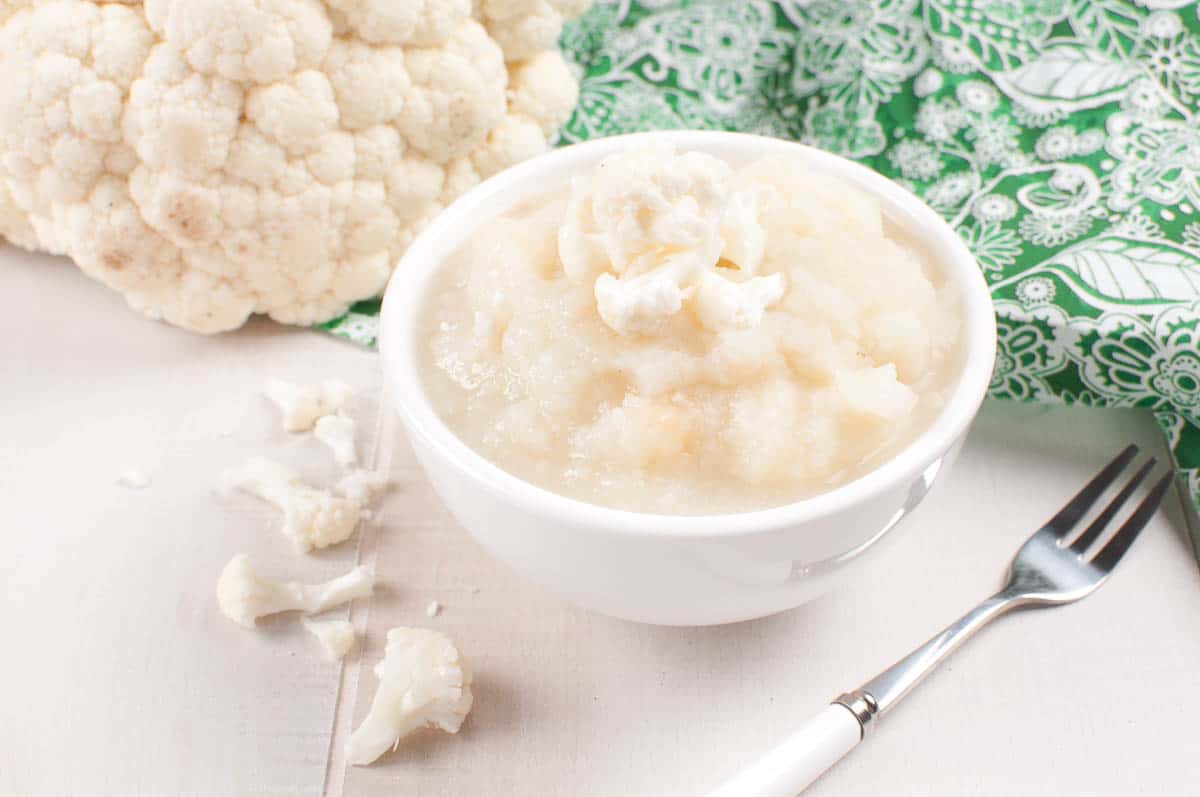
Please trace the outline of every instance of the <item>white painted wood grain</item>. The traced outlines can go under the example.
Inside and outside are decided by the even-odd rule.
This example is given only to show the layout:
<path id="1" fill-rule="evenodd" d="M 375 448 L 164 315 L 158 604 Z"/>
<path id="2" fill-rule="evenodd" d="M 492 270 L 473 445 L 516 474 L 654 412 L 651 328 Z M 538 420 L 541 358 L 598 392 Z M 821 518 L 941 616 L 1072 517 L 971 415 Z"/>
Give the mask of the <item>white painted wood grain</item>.
<path id="1" fill-rule="evenodd" d="M 1159 447 L 1153 422 L 1143 414 L 988 405 L 951 477 L 855 582 L 811 606 L 759 622 L 692 630 L 641 627 L 584 613 L 520 581 L 485 556 L 448 518 L 416 469 L 408 449 L 368 397 L 357 408 L 361 432 L 401 484 L 362 541 L 362 557 L 375 562 L 385 589 L 353 618 L 368 631 L 360 661 L 352 656 L 342 677 L 296 622 L 267 622 L 262 636 L 248 633 L 217 616 L 211 590 L 218 570 L 235 551 L 247 550 L 277 573 L 329 575 L 356 558 L 355 544 L 309 558 L 296 556 L 276 529 L 274 511 L 243 496 L 219 501 L 210 491 L 219 470 L 251 452 L 270 451 L 322 480 L 334 472 L 322 445 L 279 432 L 272 409 L 254 394 L 269 373 L 301 380 L 337 375 L 372 391 L 379 386 L 374 355 L 319 335 L 257 323 L 238 335 L 206 339 L 141 320 L 63 261 L 0 250 L 0 672 L 0 795 L 198 795 L 348 795 L 673 797 L 699 794 L 787 733 L 831 698 L 887 665 L 997 585 L 1016 545 L 1126 439 Z M 1079 606 L 1005 619 L 971 643 L 808 793 L 817 797 L 871 794 L 1006 797 L 1173 795 L 1191 790 L 1200 641 L 1200 580 L 1174 511 L 1157 518 L 1111 583 Z M 344 771 L 335 744 L 364 712 L 388 626 L 429 625 L 453 634 L 478 671 L 478 705 L 458 738 L 425 733 L 373 768 Z M 121 468 L 145 469 L 154 484 L 138 492 L 115 484 Z M 424 610 L 436 598 L 445 608 L 432 620 Z"/>
<path id="2" fill-rule="evenodd" d="M 261 635 L 239 628 L 218 614 L 214 597 L 215 578 L 233 553 L 247 551 L 271 573 L 317 580 L 347 568 L 356 556 L 353 543 L 305 558 L 280 534 L 274 509 L 241 494 L 224 500 L 213 493 L 220 470 L 261 451 L 293 463 L 313 479 L 329 479 L 336 470 L 321 443 L 283 433 L 273 407 L 257 394 L 268 374 L 304 380 L 336 375 L 363 389 L 366 398 L 355 407 L 370 434 L 378 384 L 374 355 L 318 334 L 259 323 L 232 337 L 205 338 L 146 321 L 63 261 L 25 256 L 0 248 L 0 664 L 0 795 L 153 795 L 318 795 L 322 791 L 338 674 L 293 616 L 264 621 Z M 133 490 L 117 485 L 119 471 L 134 465 L 153 478 L 147 489 Z"/>

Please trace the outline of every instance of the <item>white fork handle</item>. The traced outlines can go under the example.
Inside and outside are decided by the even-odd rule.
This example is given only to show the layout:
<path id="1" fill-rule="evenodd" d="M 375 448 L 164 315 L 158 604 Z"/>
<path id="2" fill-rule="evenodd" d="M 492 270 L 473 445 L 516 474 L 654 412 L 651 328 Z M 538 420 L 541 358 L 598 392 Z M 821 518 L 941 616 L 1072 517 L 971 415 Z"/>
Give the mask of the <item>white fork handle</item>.
<path id="1" fill-rule="evenodd" d="M 837 703 L 833 703 L 759 759 L 709 794 L 709 797 L 795 797 L 858 744 L 862 736 L 862 729 L 858 720 L 849 709 Z"/>
<path id="2" fill-rule="evenodd" d="M 711 793 L 708 797 L 795 797 L 856 745 L 871 721 L 892 707 L 965 641 L 991 620 L 1017 605 L 1007 592 L 1003 591 L 985 601 L 900 661 L 858 689 L 845 694 L 764 756 Z M 862 712 L 857 713 L 846 706 L 857 706 Z"/>

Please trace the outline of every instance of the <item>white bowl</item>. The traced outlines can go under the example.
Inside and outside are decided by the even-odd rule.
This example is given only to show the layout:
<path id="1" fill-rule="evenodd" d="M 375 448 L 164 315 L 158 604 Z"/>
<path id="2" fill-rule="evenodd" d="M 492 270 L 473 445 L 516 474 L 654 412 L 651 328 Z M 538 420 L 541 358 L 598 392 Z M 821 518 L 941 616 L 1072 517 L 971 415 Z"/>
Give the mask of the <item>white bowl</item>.
<path id="1" fill-rule="evenodd" d="M 825 592 L 917 506 L 952 461 L 985 394 L 993 364 L 996 329 L 988 289 L 972 256 L 948 224 L 916 197 L 880 175 L 850 161 L 796 143 L 735 133 L 670 131 L 607 138 L 552 151 L 494 176 L 454 202 L 408 247 L 385 293 L 379 342 L 391 400 L 408 433 L 417 458 L 452 514 L 488 551 L 526 577 L 580 605 L 608 615 L 641 622 L 676 625 L 717 624 L 759 617 L 795 607 Z M 584 173 L 609 154 L 654 138 L 673 142 L 678 149 L 704 151 L 739 166 L 771 154 L 799 156 L 817 170 L 837 176 L 879 198 L 887 218 L 923 245 L 959 294 L 964 319 L 961 342 L 965 356 L 960 376 L 942 412 L 928 429 L 892 459 L 850 483 L 803 501 L 753 512 L 700 516 L 671 516 L 629 512 L 586 503 L 545 490 L 505 472 L 466 445 L 440 419 L 425 390 L 419 366 L 419 313 L 435 271 L 478 227 L 518 203 L 565 185 L 570 175 Z"/>

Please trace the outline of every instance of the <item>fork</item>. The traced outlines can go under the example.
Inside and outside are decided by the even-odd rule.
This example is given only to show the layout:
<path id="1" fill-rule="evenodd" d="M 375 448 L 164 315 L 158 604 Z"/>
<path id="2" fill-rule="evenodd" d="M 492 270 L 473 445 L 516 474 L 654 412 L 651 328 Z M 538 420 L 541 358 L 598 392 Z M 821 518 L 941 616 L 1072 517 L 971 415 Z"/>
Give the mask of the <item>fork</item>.
<path id="1" fill-rule="evenodd" d="M 1072 531 L 1137 455 L 1138 447 L 1131 444 L 1095 476 L 1076 496 L 1023 544 L 1011 563 L 1006 586 L 904 658 L 857 689 L 841 695 L 803 727 L 711 793 L 708 797 L 794 797 L 856 746 L 873 726 L 874 720 L 884 715 L 963 643 L 991 621 L 1014 609 L 1061 606 L 1084 598 L 1104 583 L 1157 509 L 1174 478 L 1171 472 L 1156 482 L 1139 505 L 1102 546 L 1095 544 L 1156 463 L 1151 457 L 1083 531 L 1075 536 Z"/>

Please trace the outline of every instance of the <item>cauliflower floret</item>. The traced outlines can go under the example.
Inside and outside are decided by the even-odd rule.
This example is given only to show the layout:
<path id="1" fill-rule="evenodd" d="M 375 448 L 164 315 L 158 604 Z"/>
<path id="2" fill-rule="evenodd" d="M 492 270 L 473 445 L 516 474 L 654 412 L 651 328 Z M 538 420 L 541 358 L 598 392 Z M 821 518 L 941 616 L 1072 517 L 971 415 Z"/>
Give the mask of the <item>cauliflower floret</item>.
<path id="1" fill-rule="evenodd" d="M 683 304 L 684 293 L 678 281 L 665 274 L 649 273 L 627 280 L 620 280 L 609 274 L 601 274 L 595 282 L 594 289 L 598 313 L 607 325 L 622 334 L 651 333 L 658 329 L 667 318 L 679 312 Z"/>
<path id="2" fill-rule="evenodd" d="M 350 468 L 357 464 L 357 452 L 355 446 L 355 424 L 352 419 L 343 415 L 325 415 L 317 420 L 313 429 L 314 437 L 329 447 L 338 465 L 344 468 Z"/>
<path id="3" fill-rule="evenodd" d="M 783 274 L 777 273 L 761 277 L 755 277 L 740 283 L 725 279 L 707 271 L 701 277 L 695 289 L 693 306 L 700 321 L 708 330 L 717 331 L 733 328 L 748 328 L 757 326 L 761 321 L 765 309 L 778 303 L 786 292 L 786 281 Z"/>
<path id="4" fill-rule="evenodd" d="M 160 0 L 106 4 L 89 0 L 0 2 L 0 235 L 22 247 L 70 256 L 84 272 L 123 294 L 134 310 L 206 334 L 239 327 L 252 312 L 286 323 L 313 324 L 337 316 L 358 300 L 379 294 L 403 250 L 436 212 L 485 176 L 539 153 L 575 103 L 576 83 L 544 34 L 565 11 L 578 11 L 579 0 L 495 4 L 495 21 L 468 0 Z M 504 50 L 481 23 L 493 23 L 521 46 L 521 60 L 507 65 Z"/>
<path id="5" fill-rule="evenodd" d="M 192 68 L 200 73 L 218 75 L 232 81 L 265 84 L 280 80 L 297 71 L 317 67 L 331 40 L 332 27 L 318 0 L 154 0 L 146 0 L 146 16 L 150 26 L 183 54 Z"/>
<path id="6" fill-rule="evenodd" d="M 255 571 L 246 554 L 238 554 L 232 558 L 221 572 L 217 585 L 217 599 L 221 612 L 230 619 L 246 628 L 254 628 L 258 617 L 288 611 L 299 611 L 309 614 L 316 614 L 371 594 L 373 587 L 371 575 L 363 565 L 329 581 L 313 585 L 290 581 L 279 581 L 261 576 Z"/>
<path id="7" fill-rule="evenodd" d="M 590 207 L 591 229 L 584 231 L 597 237 L 608 260 L 607 266 L 618 276 L 635 276 L 657 267 L 666 253 L 705 250 L 705 261 L 709 258 L 728 197 L 732 170 L 726 162 L 699 151 L 676 154 L 673 144 L 661 144 L 628 150 L 605 158 L 592 173 L 591 179 L 572 186 L 572 194 L 585 194 Z M 711 255 L 714 262 L 720 249 Z"/>
<path id="8" fill-rule="evenodd" d="M 321 418 L 338 413 L 354 395 L 349 385 L 337 380 L 326 380 L 318 386 L 301 386 L 278 379 L 271 379 L 264 385 L 264 393 L 280 410 L 284 430 L 290 432 L 310 431 Z"/>
<path id="9" fill-rule="evenodd" d="M 410 89 L 411 83 L 405 64 L 404 49 L 392 46 L 375 46 L 352 40 L 336 39 L 332 45 L 323 70 L 327 75 L 333 90 L 342 127 L 351 130 L 363 130 L 375 125 L 388 124 L 399 115 L 404 105 L 404 96 Z"/>
<path id="10" fill-rule="evenodd" d="M 136 10 L 121 6 L 99 7 L 89 3 L 49 3 L 14 15 L 0 30 L 0 174 L 14 203 L 24 211 L 42 249 L 57 253 L 68 251 L 70 240 L 62 215 L 65 210 L 87 200 L 106 175 L 127 173 L 133 158 L 122 138 L 121 121 L 124 97 L 151 49 L 153 36 Z"/>
<path id="11" fill-rule="evenodd" d="M 490 35 L 498 42 L 504 53 L 505 59 L 511 62 L 524 60 L 533 57 L 536 53 L 553 48 L 561 32 L 564 19 L 563 14 L 549 0 L 481 0 L 480 10 Z"/>
<path id="12" fill-rule="evenodd" d="M 449 733 L 457 733 L 472 705 L 471 672 L 450 639 L 439 632 L 427 629 L 402 627 L 388 630 L 385 658 L 374 669 L 380 683 L 367 715 L 348 741 L 345 752 L 351 765 L 368 765 L 410 733 L 422 727 L 438 728 Z"/>
<path id="13" fill-rule="evenodd" d="M 471 0 L 406 0 L 402 3 L 395 0 L 326 0 L 327 5 L 338 14 L 340 24 L 366 41 L 376 44 L 410 44 L 422 47 L 433 47 L 443 44 L 457 24 L 471 15 Z"/>
<path id="14" fill-rule="evenodd" d="M 223 480 L 226 487 L 240 489 L 273 504 L 284 513 L 282 531 L 295 545 L 300 552 L 307 552 L 314 548 L 322 548 L 345 541 L 353 534 L 365 505 L 360 495 L 339 497 L 304 483 L 298 475 L 285 466 L 262 457 L 253 457 L 241 466 L 226 473 Z"/>
<path id="15" fill-rule="evenodd" d="M 470 163 L 476 170 L 480 178 L 488 177 L 506 168 L 513 163 L 526 159 L 540 152 L 544 135 L 538 125 L 527 117 L 520 115 L 508 115 L 489 134 L 487 140 L 471 154 Z"/>
<path id="16" fill-rule="evenodd" d="M 450 39 L 436 49 L 410 49 L 406 61 L 412 83 L 396 125 L 412 147 L 437 163 L 446 163 L 465 154 L 483 142 L 488 132 L 503 119 L 506 109 L 505 91 L 507 74 L 501 53 L 482 28 L 471 19 L 460 24 Z"/>
<path id="17" fill-rule="evenodd" d="M 569 117 L 578 100 L 578 87 L 563 57 L 556 51 L 547 51 L 510 68 L 509 113 L 522 115 L 536 123 L 545 137 L 551 136 Z"/>
<path id="18" fill-rule="evenodd" d="M 605 323 L 620 334 L 653 334 L 689 302 L 703 326 L 713 331 L 758 326 L 765 309 L 780 302 L 787 288 L 783 274 L 754 277 L 764 258 L 766 236 L 760 220 L 769 192 L 753 188 L 737 191 L 731 186 L 732 170 L 724 161 L 696 151 L 678 155 L 670 144 L 625 151 L 602 160 L 589 178 L 574 180 L 558 238 L 558 253 L 567 277 L 577 282 L 593 278 L 597 312 Z"/>
<path id="19" fill-rule="evenodd" d="M 301 619 L 305 628 L 314 636 L 321 646 L 325 657 L 332 661 L 341 660 L 356 645 L 357 638 L 352 624 L 346 620 L 322 620 L 305 617 Z"/>
<path id="20" fill-rule="evenodd" d="M 545 52 L 529 60 L 510 67 L 509 112 L 489 133 L 487 139 L 471 153 L 471 161 L 482 177 L 487 177 L 517 162 L 532 157 L 542 151 L 545 140 L 567 120 L 578 99 L 578 85 L 558 52 Z"/>

